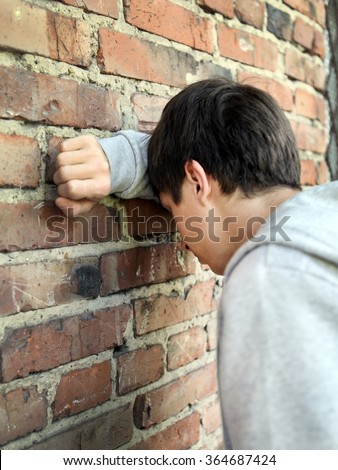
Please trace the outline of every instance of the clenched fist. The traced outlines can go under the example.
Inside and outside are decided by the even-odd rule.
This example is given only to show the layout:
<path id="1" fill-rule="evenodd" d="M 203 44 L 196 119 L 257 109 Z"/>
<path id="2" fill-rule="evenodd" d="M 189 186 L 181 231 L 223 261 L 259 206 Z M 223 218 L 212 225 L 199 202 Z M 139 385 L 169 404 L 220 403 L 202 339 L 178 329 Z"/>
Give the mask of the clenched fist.
<path id="1" fill-rule="evenodd" d="M 58 188 L 59 197 L 55 201 L 56 205 L 68 216 L 76 216 L 91 209 L 95 203 L 109 194 L 110 190 L 110 169 L 107 158 L 95 137 L 91 136 L 80 136 L 63 141 L 60 145 L 60 152 L 56 158 L 56 171 L 54 175 L 54 181 Z"/>

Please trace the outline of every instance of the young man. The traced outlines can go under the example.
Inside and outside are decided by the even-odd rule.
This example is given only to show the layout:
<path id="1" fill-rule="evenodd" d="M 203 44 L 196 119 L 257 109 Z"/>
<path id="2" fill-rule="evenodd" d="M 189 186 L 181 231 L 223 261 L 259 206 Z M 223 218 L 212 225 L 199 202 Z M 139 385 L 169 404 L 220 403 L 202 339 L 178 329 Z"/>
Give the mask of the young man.
<path id="1" fill-rule="evenodd" d="M 250 86 L 234 83 L 221 78 L 207 80 L 190 85 L 169 102 L 152 137 L 132 131 L 123 131 L 98 143 L 93 137 L 80 137 L 63 142 L 57 161 L 55 183 L 59 185 L 59 197 L 55 203 L 66 212 L 68 208 L 74 215 L 90 208 L 94 202 L 110 192 L 125 198 L 158 196 L 161 202 L 177 219 L 183 248 L 191 250 L 202 263 L 207 263 L 216 274 L 224 274 L 224 284 L 218 315 L 218 374 L 225 443 L 228 448 L 243 449 L 338 449 L 338 218 L 338 183 L 334 182 L 302 192 L 300 185 L 300 166 L 295 141 L 287 119 L 275 101 L 267 94 Z M 194 233 L 191 233 L 190 217 L 194 217 Z"/>

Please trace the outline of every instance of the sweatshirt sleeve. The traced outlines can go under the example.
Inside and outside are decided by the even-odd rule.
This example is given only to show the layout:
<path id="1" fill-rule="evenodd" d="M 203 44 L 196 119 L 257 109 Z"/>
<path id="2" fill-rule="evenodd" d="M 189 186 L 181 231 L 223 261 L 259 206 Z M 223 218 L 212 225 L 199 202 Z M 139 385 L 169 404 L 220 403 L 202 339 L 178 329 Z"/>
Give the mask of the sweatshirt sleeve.
<path id="1" fill-rule="evenodd" d="M 131 130 L 118 132 L 109 138 L 100 139 L 99 142 L 108 159 L 111 177 L 111 186 L 110 193 L 124 199 L 140 198 L 149 199 L 157 199 L 150 184 L 147 172 L 148 158 L 148 149 L 149 135 Z"/>
<path id="2" fill-rule="evenodd" d="M 262 246 L 253 250 L 238 264 L 225 284 L 220 304 L 218 330 L 218 371 L 225 440 L 231 449 L 338 449 L 338 376 L 337 372 L 338 354 L 338 309 L 337 304 L 338 284 L 317 273 L 319 262 L 296 250 L 279 246 Z M 268 259 L 278 260 L 271 264 Z"/>

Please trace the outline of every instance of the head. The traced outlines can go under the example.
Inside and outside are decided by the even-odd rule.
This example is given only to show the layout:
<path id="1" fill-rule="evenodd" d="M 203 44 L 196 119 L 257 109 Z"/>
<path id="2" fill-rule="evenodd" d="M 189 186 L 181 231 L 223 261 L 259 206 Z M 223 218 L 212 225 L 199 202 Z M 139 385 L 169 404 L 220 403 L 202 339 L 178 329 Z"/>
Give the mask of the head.
<path id="1" fill-rule="evenodd" d="M 237 194 L 244 201 L 274 191 L 278 188 L 300 189 L 300 165 L 296 143 L 289 122 L 277 103 L 270 95 L 250 85 L 236 83 L 220 77 L 201 81 L 188 86 L 168 102 L 160 120 L 150 140 L 148 150 L 148 170 L 151 183 L 159 195 L 178 207 L 182 204 L 183 188 L 189 177 L 195 178 L 190 170 L 192 164 L 196 164 L 204 171 L 210 182 L 217 186 L 220 195 L 225 201 Z"/>

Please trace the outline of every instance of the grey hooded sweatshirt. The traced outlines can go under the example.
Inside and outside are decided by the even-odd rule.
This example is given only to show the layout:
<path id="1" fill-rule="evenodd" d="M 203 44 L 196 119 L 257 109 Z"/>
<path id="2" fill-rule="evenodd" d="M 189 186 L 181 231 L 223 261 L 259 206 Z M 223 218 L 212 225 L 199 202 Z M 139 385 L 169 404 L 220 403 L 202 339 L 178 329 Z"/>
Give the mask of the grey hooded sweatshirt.
<path id="1" fill-rule="evenodd" d="M 254 238 L 242 245 L 233 256 L 226 268 L 218 315 L 218 381 L 223 420 L 224 441 L 227 448 L 240 449 L 338 449 L 338 181 L 301 192 L 275 209 Z M 111 191 L 121 197 L 154 197 L 146 175 L 148 137 L 133 131 L 122 131 L 112 138 L 100 142 L 110 162 L 112 179 Z"/>

